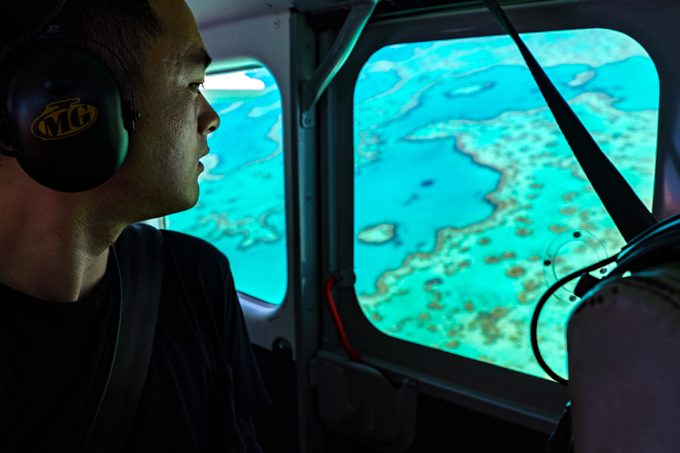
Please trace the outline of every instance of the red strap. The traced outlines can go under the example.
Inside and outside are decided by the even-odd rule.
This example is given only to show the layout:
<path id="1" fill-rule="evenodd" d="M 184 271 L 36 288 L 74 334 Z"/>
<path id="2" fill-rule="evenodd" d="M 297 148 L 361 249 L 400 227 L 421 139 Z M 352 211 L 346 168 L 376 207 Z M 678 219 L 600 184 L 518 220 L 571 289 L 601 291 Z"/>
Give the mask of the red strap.
<path id="1" fill-rule="evenodd" d="M 337 330 L 344 350 L 353 361 L 363 362 L 363 359 L 358 351 L 351 346 L 345 332 L 335 305 L 331 289 L 337 281 L 337 277 L 330 277 L 325 286 L 326 298 Z"/>

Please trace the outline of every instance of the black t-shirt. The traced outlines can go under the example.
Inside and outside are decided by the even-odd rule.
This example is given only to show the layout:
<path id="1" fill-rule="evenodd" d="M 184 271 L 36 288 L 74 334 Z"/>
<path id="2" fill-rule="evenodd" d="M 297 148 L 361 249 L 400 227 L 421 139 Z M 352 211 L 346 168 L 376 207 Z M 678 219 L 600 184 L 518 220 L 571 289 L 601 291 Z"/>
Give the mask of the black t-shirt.
<path id="1" fill-rule="evenodd" d="M 158 318 L 148 374 L 138 409 L 123 448 L 124 452 L 211 451 L 260 451 L 255 440 L 250 414 L 256 409 L 269 403 L 253 354 L 228 262 L 222 253 L 204 241 L 179 233 L 164 230 L 164 270 Z M 76 434 L 88 420 L 101 393 L 109 366 L 118 312 L 117 275 L 111 257 L 105 275 L 89 297 L 74 303 L 55 303 L 42 301 L 0 284 L 0 451 L 72 452 Z"/>

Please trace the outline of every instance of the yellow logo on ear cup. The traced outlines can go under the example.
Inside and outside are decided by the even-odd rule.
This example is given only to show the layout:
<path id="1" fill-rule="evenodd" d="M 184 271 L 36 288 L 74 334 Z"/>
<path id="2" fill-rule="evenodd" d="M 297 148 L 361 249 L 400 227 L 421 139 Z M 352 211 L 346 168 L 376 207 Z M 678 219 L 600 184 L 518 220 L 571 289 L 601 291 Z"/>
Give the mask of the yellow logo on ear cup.
<path id="1" fill-rule="evenodd" d="M 84 131 L 93 125 L 97 119 L 97 109 L 93 106 L 81 103 L 79 98 L 72 98 L 64 100 L 53 102 L 47 105 L 39 117 L 34 120 L 31 127 L 31 131 L 33 135 L 43 140 L 57 140 L 67 138 L 78 134 Z"/>

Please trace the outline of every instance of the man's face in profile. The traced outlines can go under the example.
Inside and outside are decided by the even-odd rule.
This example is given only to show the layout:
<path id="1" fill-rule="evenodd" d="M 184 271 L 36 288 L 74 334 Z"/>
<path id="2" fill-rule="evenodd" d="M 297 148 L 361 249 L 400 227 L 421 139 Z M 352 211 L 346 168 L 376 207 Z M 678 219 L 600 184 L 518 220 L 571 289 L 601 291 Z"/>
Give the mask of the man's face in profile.
<path id="1" fill-rule="evenodd" d="M 192 207 L 198 200 L 198 176 L 203 167 L 199 165 L 199 159 L 208 152 L 207 135 L 219 126 L 219 117 L 199 91 L 209 59 L 193 15 L 183 0 L 150 0 L 150 4 L 161 24 L 162 29 L 159 35 L 152 39 L 146 56 L 141 92 L 134 93 L 142 118 L 132 135 L 127 159 L 119 173 L 116 184 L 123 185 L 122 189 L 133 196 L 130 201 L 148 217 L 165 215 Z"/>

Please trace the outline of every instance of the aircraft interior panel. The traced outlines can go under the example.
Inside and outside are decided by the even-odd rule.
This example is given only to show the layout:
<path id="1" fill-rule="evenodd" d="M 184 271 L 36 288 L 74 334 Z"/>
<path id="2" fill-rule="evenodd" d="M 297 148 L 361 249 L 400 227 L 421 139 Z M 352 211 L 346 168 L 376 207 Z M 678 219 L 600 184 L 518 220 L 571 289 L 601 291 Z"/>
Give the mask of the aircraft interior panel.
<path id="1" fill-rule="evenodd" d="M 566 390 L 548 377 L 535 362 L 529 340 L 529 325 L 535 304 L 548 287 L 572 271 L 618 252 L 625 243 L 579 166 L 515 45 L 481 2 L 321 1 L 231 2 L 191 0 L 213 62 L 203 91 L 221 116 L 222 130 L 210 138 L 211 156 L 201 182 L 201 199 L 195 209 L 163 219 L 165 226 L 206 238 L 229 256 L 256 353 L 275 404 L 257 424 L 266 451 L 483 451 L 541 451 L 567 402 Z M 680 69 L 674 50 L 680 9 L 673 1 L 618 0 L 500 2 L 528 47 L 596 141 L 657 218 L 666 218 L 680 208 L 677 129 Z M 578 299 L 571 285 L 554 294 L 537 328 L 542 351 L 558 374 L 567 376 L 565 324 Z"/>

